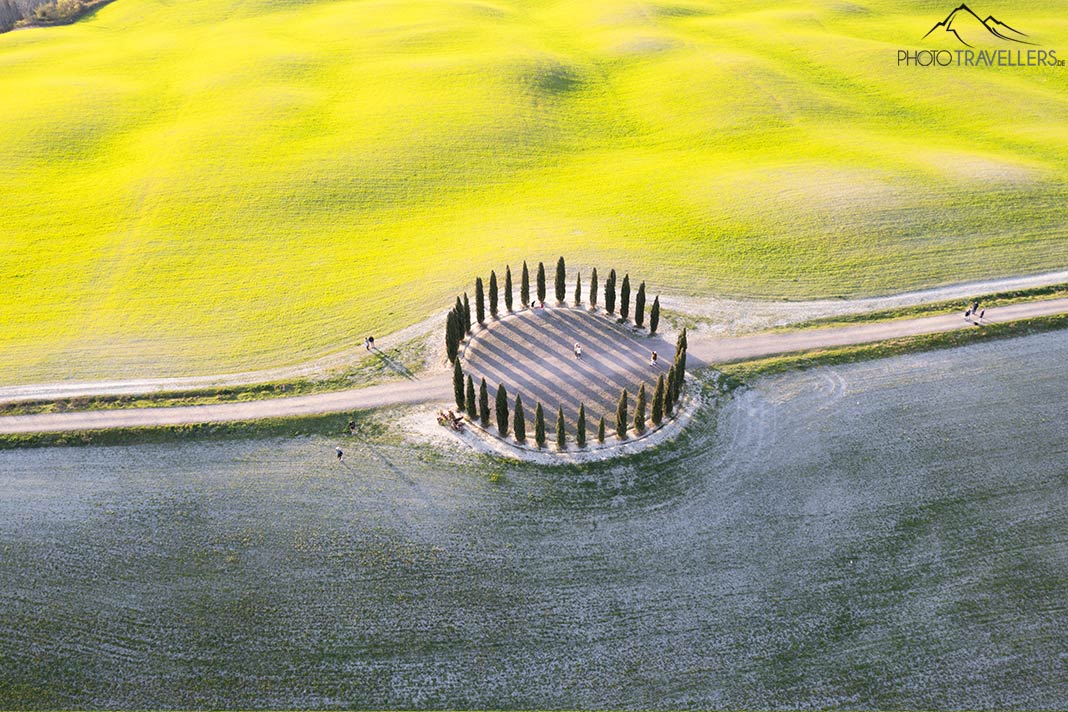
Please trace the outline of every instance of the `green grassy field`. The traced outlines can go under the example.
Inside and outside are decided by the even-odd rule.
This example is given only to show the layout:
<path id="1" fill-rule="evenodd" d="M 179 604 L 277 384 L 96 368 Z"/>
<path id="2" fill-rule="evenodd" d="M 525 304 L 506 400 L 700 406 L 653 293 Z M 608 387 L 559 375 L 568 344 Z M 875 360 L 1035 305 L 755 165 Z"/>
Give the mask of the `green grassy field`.
<path id="1" fill-rule="evenodd" d="M 315 2 L 118 0 L 74 25 L 0 34 L 0 317 L 0 381 L 193 374 L 295 363 L 412 323 L 450 304 L 457 288 L 494 267 L 566 254 L 573 265 L 615 266 L 651 281 L 655 291 L 797 298 L 868 294 L 1063 266 L 1067 260 L 1068 69 L 897 68 L 895 50 L 927 46 L 919 38 L 954 5 L 929 2 L 798 2 L 771 8 L 756 2 L 370 2 Z M 1068 57 L 1068 23 L 1059 4 L 1045 0 L 1023 7 L 979 6 Z"/>

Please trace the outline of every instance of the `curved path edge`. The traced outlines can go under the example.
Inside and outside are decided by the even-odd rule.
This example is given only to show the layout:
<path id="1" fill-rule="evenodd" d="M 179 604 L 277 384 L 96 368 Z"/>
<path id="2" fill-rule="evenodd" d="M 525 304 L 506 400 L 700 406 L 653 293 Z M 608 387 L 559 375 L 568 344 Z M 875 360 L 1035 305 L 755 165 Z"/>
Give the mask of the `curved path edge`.
<path id="1" fill-rule="evenodd" d="M 86 411 L 0 417 L 0 433 L 6 434 L 73 431 L 181 425 L 337 413 L 394 405 L 446 401 L 452 397 L 451 373 L 439 373 L 419 380 L 385 384 L 358 389 L 303 396 L 211 405 Z M 909 336 L 945 332 L 977 327 L 957 312 L 952 314 L 852 326 L 723 338 L 694 334 L 690 339 L 688 352 L 695 367 L 810 350 L 868 343 Z M 985 324 L 993 324 L 1068 313 L 1068 298 L 1007 305 L 986 310 Z"/>

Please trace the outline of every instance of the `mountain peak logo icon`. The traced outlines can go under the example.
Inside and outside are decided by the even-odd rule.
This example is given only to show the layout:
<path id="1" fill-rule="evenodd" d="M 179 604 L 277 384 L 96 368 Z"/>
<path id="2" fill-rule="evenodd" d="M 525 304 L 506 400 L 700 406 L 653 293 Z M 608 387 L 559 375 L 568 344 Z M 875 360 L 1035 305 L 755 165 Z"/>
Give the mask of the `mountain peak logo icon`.
<path id="1" fill-rule="evenodd" d="M 990 15 L 986 19 L 982 19 L 963 2 L 943 20 L 937 23 L 925 34 L 924 38 L 940 30 L 952 35 L 963 45 L 971 47 L 997 40 L 1027 44 L 1035 44 L 1024 39 L 1029 36 L 1013 28 Z"/>

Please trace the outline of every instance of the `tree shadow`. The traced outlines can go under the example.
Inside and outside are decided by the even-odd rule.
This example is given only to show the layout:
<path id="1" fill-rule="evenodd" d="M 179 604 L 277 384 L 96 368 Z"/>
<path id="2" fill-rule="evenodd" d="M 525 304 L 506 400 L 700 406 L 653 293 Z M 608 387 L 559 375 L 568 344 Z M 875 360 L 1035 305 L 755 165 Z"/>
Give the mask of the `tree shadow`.
<path id="1" fill-rule="evenodd" d="M 387 355 L 376 347 L 372 347 L 374 352 L 385 366 L 396 372 L 409 380 L 418 380 L 413 372 L 397 360 Z"/>

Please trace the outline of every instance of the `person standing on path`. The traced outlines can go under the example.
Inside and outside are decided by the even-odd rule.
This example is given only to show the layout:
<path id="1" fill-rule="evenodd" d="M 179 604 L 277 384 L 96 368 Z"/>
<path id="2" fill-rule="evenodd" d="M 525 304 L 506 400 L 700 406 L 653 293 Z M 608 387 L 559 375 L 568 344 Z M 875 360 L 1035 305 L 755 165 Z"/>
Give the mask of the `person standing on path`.
<path id="1" fill-rule="evenodd" d="M 372 335 L 368 337 L 368 350 L 373 350 L 375 347 L 375 340 L 373 336 L 374 335 Z"/>
<path id="2" fill-rule="evenodd" d="M 656 351 L 652 351 L 651 354 L 651 362 L 650 362 L 652 366 L 656 366 L 657 365 L 658 355 Z"/>
<path id="3" fill-rule="evenodd" d="M 981 323 L 983 319 L 985 314 L 985 309 L 981 310 L 983 311 L 980 311 L 978 318 Z"/>
<path id="4" fill-rule="evenodd" d="M 370 339 L 369 337 L 365 337 L 364 343 L 365 347 L 366 350 L 370 350 Z"/>
<path id="5" fill-rule="evenodd" d="M 344 454 L 341 448 L 339 447 L 335 447 L 337 459 L 339 462 L 343 460 L 343 456 Z"/>

